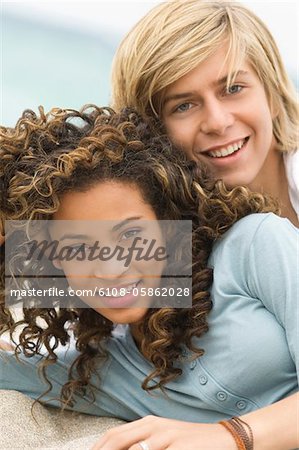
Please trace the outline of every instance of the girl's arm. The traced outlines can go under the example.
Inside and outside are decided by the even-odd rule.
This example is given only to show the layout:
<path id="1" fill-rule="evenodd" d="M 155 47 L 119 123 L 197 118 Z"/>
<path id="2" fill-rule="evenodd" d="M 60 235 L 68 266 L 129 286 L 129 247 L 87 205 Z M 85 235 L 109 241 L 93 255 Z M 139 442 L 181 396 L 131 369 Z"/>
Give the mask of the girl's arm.
<path id="1" fill-rule="evenodd" d="M 285 399 L 251 413 L 242 416 L 243 420 L 250 425 L 253 431 L 255 445 L 254 446 L 254 450 L 286 450 L 299 448 L 299 394 L 297 393 Z"/>
<path id="2" fill-rule="evenodd" d="M 190 423 L 151 416 L 148 416 L 142 419 L 114 428 L 105 433 L 92 448 L 92 450 L 141 450 L 138 442 L 145 441 L 150 450 L 192 450 L 196 448 L 202 450 L 214 449 L 229 450 L 236 450 L 237 446 L 232 436 L 221 424 L 204 424 Z M 272 405 L 240 417 L 251 426 L 254 438 L 254 450 L 292 450 L 299 447 L 298 424 L 298 394 L 294 394 L 289 397 Z"/>

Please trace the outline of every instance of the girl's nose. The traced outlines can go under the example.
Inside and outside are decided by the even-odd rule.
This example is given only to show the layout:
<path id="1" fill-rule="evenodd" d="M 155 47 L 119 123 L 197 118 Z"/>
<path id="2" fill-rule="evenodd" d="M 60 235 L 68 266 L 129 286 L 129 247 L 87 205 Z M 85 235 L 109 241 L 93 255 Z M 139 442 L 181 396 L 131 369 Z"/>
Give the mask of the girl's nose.
<path id="1" fill-rule="evenodd" d="M 114 248 L 116 249 L 111 248 L 111 255 L 105 255 L 105 257 L 96 259 L 93 263 L 93 274 L 96 278 L 100 278 L 108 280 L 118 279 L 122 278 L 125 279 L 125 275 L 129 268 L 125 254 L 121 254 L 121 249 Z"/>

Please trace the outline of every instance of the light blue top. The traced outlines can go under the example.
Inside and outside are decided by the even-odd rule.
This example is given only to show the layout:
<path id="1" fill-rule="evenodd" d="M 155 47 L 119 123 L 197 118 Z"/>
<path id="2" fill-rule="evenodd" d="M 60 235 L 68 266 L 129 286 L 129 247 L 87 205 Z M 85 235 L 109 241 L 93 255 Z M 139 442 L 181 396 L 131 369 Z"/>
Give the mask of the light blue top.
<path id="1" fill-rule="evenodd" d="M 199 346 L 205 349 L 205 354 L 193 362 L 187 361 L 177 364 L 183 368 L 183 375 L 166 386 L 166 395 L 157 390 L 149 394 L 141 389 L 141 383 L 152 368 L 136 347 L 127 327 L 122 335 L 111 338 L 107 346 L 110 355 L 109 360 L 99 371 L 102 381 L 93 380 L 98 387 L 95 403 L 91 405 L 80 398 L 74 409 L 91 414 L 119 417 L 129 421 L 150 414 L 195 422 L 213 422 L 236 415 L 241 415 L 280 400 L 298 390 L 299 358 L 298 354 L 299 250 L 299 231 L 286 219 L 279 218 L 273 214 L 254 214 L 241 220 L 232 227 L 214 247 L 209 263 L 214 269 L 214 281 L 212 289 L 213 308 L 209 316 L 210 329 L 199 341 Z M 16 389 L 34 398 L 38 397 L 47 387 L 37 378 L 36 367 L 38 357 L 24 358 L 25 363 L 17 363 L 11 352 L 3 353 L 5 358 L 0 361 L 0 387 L 7 389 Z M 44 399 L 56 406 L 60 388 L 67 379 L 67 369 L 77 353 L 71 349 L 67 352 L 62 348 L 58 364 L 50 367 L 48 373 L 54 388 Z"/>

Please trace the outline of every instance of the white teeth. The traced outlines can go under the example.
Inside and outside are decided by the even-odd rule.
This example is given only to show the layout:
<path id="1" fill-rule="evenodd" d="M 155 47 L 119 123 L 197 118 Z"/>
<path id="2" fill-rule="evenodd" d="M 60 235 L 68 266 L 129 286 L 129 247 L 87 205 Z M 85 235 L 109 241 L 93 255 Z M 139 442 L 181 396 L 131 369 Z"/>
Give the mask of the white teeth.
<path id="1" fill-rule="evenodd" d="M 138 283 L 136 282 L 133 284 L 129 285 L 129 287 L 115 288 L 108 288 L 106 291 L 106 296 L 108 296 L 114 298 L 122 297 L 127 294 L 131 292 L 136 287 Z M 125 289 L 125 293 L 124 291 Z"/>
<path id="2" fill-rule="evenodd" d="M 208 155 L 214 157 L 224 157 L 229 155 L 235 152 L 241 148 L 244 144 L 245 143 L 245 139 L 243 140 L 241 140 L 225 148 L 222 148 L 218 150 L 208 152 Z"/>
<path id="3" fill-rule="evenodd" d="M 126 289 L 126 292 L 129 293 L 136 287 L 137 283 L 135 283 L 135 284 L 130 287 L 131 288 Z"/>

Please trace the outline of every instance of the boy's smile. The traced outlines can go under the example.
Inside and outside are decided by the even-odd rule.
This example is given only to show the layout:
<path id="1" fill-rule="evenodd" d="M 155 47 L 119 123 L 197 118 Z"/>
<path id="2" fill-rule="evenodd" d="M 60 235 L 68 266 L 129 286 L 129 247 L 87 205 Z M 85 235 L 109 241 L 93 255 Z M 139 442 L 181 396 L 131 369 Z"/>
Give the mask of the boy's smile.
<path id="1" fill-rule="evenodd" d="M 217 179 L 222 178 L 227 186 L 246 185 L 253 190 L 258 190 L 261 183 L 265 186 L 274 178 L 274 172 L 278 171 L 282 162 L 281 156 L 275 148 L 272 121 L 274 114 L 270 109 L 264 88 L 257 75 L 249 63 L 244 62 L 236 73 L 233 83 L 227 88 L 228 67 L 224 64 L 227 49 L 223 47 L 204 62 L 170 86 L 165 90 L 162 111 L 162 119 L 173 142 L 180 148 L 186 152 L 190 159 L 202 161 L 210 168 Z"/>

